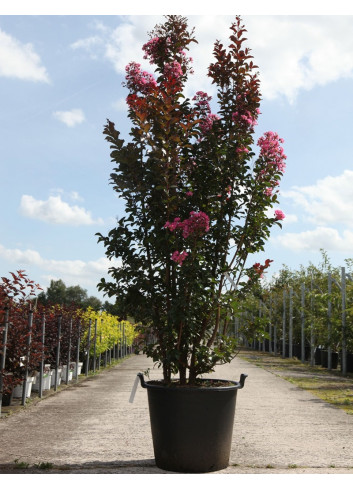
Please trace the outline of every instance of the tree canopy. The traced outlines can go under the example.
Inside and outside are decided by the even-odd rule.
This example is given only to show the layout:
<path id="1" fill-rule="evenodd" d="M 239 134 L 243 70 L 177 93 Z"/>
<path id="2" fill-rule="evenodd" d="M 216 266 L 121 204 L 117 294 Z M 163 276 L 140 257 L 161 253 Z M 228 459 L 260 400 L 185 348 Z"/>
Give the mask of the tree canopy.
<path id="1" fill-rule="evenodd" d="M 72 286 L 67 286 L 60 278 L 59 280 L 51 280 L 50 284 L 46 291 L 41 292 L 38 296 L 38 301 L 45 305 L 49 303 L 56 304 L 66 304 L 64 305 L 74 304 L 85 309 L 89 307 L 96 311 L 101 310 L 103 306 L 102 302 L 96 297 L 92 296 L 88 296 L 87 290 L 78 285 Z"/>

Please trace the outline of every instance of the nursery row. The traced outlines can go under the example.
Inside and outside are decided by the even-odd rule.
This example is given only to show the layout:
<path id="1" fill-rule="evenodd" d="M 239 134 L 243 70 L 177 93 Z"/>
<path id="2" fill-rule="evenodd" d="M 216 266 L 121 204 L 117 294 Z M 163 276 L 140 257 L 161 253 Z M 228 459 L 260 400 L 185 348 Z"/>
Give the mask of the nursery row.
<path id="1" fill-rule="evenodd" d="M 289 274 L 287 269 L 276 282 L 267 287 L 247 295 L 238 310 L 235 319 L 235 334 L 246 346 L 291 358 L 295 356 L 302 361 L 310 361 L 311 365 L 321 365 L 329 369 L 336 368 L 340 365 L 343 375 L 353 371 L 353 283 L 350 275 L 343 266 L 339 270 L 329 270 L 324 273 L 315 268 L 311 269 L 310 274 Z"/>
<path id="2" fill-rule="evenodd" d="M 40 398 L 44 390 L 52 388 L 56 390 L 62 380 L 67 383 L 77 378 L 83 367 L 86 377 L 89 372 L 111 363 L 113 359 L 119 359 L 131 353 L 133 341 L 136 335 L 134 326 L 127 321 L 118 321 L 117 318 L 104 313 L 97 313 L 93 311 L 81 312 L 76 309 L 75 314 L 62 307 L 53 307 L 49 313 L 30 310 L 22 313 L 21 322 L 16 316 L 14 321 L 6 308 L 2 326 L 0 388 L 2 395 L 2 403 L 11 402 L 12 397 L 21 397 L 24 405 L 27 397 L 31 396 L 31 389 L 39 392 Z"/>
<path id="3" fill-rule="evenodd" d="M 10 401 L 12 396 L 21 397 L 23 405 L 33 389 L 38 391 L 41 398 L 43 391 L 52 387 L 56 390 L 61 381 L 68 382 L 77 377 L 83 367 L 86 376 L 90 370 L 95 370 L 108 362 L 126 356 L 131 351 L 134 340 L 137 335 L 135 326 L 128 321 L 120 321 L 117 317 L 105 312 L 96 312 L 89 308 L 85 311 L 73 305 L 43 305 L 31 299 L 30 294 L 21 293 L 29 283 L 25 275 L 15 275 L 13 282 L 2 283 L 0 302 L 0 405 Z"/>
<path id="4" fill-rule="evenodd" d="M 41 398 L 44 391 L 53 387 L 55 391 L 62 381 L 67 383 L 78 378 L 83 367 L 86 377 L 89 371 L 94 371 L 116 359 L 124 357 L 131 352 L 133 341 L 136 335 L 132 324 L 127 321 L 119 321 L 112 316 L 102 313 L 76 311 L 74 316 L 63 308 L 53 307 L 51 314 L 29 310 L 26 317 L 23 311 L 22 322 L 13 322 L 8 309 L 5 309 L 5 319 L 2 326 L 0 388 L 2 395 L 2 404 L 10 403 L 13 397 L 21 397 L 23 405 L 31 394 L 31 390 L 38 391 Z"/>

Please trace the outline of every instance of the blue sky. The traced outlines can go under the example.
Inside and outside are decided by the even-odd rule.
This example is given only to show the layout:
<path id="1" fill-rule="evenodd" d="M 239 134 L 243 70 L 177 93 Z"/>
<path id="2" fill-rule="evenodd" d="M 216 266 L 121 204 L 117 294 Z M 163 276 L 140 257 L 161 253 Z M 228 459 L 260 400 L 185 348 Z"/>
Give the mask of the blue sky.
<path id="1" fill-rule="evenodd" d="M 80 285 L 102 299 L 95 286 L 109 267 L 102 244 L 97 244 L 96 232 L 106 233 L 114 226 L 115 218 L 123 214 L 123 206 L 109 184 L 110 164 L 109 149 L 102 133 L 106 118 L 113 120 L 124 136 L 128 137 L 129 127 L 125 102 L 126 92 L 122 85 L 125 65 L 132 60 L 142 63 L 150 72 L 151 68 L 142 58 L 141 46 L 148 38 L 147 33 L 164 18 L 151 10 L 152 15 L 125 12 L 121 15 L 72 14 L 69 8 L 60 15 L 55 10 L 48 15 L 28 15 L 28 10 L 0 12 L 0 171 L 0 275 L 7 276 L 10 271 L 23 269 L 45 288 L 52 279 L 62 279 L 68 285 Z M 344 266 L 344 258 L 353 258 L 353 168 L 352 161 L 353 139 L 353 16 L 342 11 L 343 15 L 307 15 L 305 9 L 298 15 L 278 15 L 270 9 L 270 16 L 240 10 L 248 32 L 248 44 L 259 67 L 263 99 L 256 137 L 269 130 L 276 131 L 285 141 L 284 146 L 287 157 L 287 169 L 281 185 L 280 207 L 286 215 L 282 231 L 275 228 L 263 254 L 253 260 L 274 259 L 270 273 L 276 272 L 284 263 L 293 269 L 320 261 L 320 247 L 327 251 L 334 265 Z M 215 95 L 205 76 L 208 64 L 212 61 L 212 47 L 216 37 L 226 41 L 234 15 L 215 15 L 211 12 L 206 15 L 188 15 L 190 26 L 194 26 L 199 45 L 190 51 L 195 61 L 195 73 L 185 91 L 190 96 L 200 89 Z M 32 13 L 49 13 L 41 9 Z"/>

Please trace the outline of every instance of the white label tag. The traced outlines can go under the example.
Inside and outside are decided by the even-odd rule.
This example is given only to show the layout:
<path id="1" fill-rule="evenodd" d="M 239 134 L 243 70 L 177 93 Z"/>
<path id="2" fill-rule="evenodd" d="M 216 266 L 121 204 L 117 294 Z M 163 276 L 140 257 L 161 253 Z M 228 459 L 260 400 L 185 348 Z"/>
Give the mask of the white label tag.
<path id="1" fill-rule="evenodd" d="M 139 380 L 139 378 L 140 377 L 136 376 L 135 382 L 134 382 L 131 393 L 129 401 L 129 403 L 133 403 L 137 388 Z"/>

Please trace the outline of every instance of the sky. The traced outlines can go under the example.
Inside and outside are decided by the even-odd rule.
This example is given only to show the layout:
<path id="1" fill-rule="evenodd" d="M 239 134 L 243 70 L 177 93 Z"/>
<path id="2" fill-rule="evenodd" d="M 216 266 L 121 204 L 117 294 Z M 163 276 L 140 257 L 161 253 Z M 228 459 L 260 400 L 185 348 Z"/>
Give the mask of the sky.
<path id="1" fill-rule="evenodd" d="M 108 183 L 112 166 L 109 147 L 102 133 L 107 119 L 113 120 L 125 139 L 129 138 L 130 127 L 125 100 L 127 92 L 123 86 L 125 65 L 131 61 L 139 62 L 148 71 L 154 70 L 143 57 L 142 46 L 148 39 L 148 32 L 170 12 L 149 7 L 148 15 L 143 9 L 117 11 L 105 2 L 99 7 L 70 11 L 69 2 L 61 2 L 61 7 L 50 11 L 43 2 L 32 1 L 30 6 L 0 8 L 0 276 L 8 276 L 11 271 L 22 269 L 45 289 L 51 281 L 61 279 L 68 285 L 80 285 L 91 295 L 104 299 L 96 286 L 112 264 L 106 259 L 104 246 L 97 243 L 96 233 L 107 234 L 124 212 L 124 206 Z M 239 13 L 247 29 L 247 44 L 259 69 L 262 96 L 261 113 L 256 128 L 255 139 L 271 129 L 284 139 L 287 168 L 281 184 L 279 208 L 286 214 L 282 229 L 274 228 L 264 253 L 251 258 L 255 261 L 273 259 L 269 275 L 277 272 L 285 264 L 294 270 L 321 261 L 320 249 L 325 249 L 335 266 L 345 266 L 345 258 L 353 258 L 353 122 L 353 13 L 338 8 L 335 15 L 328 9 L 315 12 L 306 10 L 303 1 L 295 12 L 285 12 L 266 2 L 267 10 L 253 5 L 253 9 L 228 7 L 223 14 L 202 9 L 202 15 L 195 10 L 173 11 L 187 16 L 199 43 L 191 48 L 195 72 L 186 87 L 186 95 L 191 97 L 200 89 L 216 98 L 215 88 L 206 80 L 207 67 L 212 61 L 213 44 L 217 38 L 228 43 L 229 27 Z"/>

